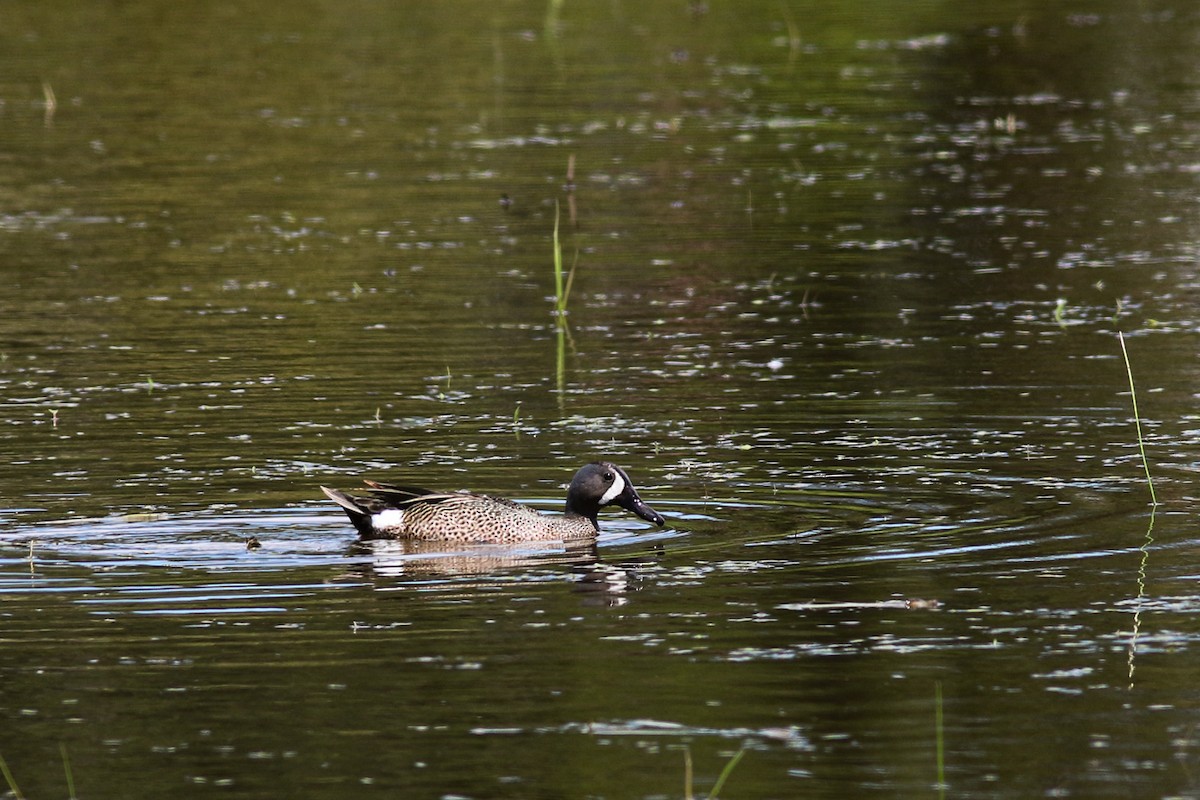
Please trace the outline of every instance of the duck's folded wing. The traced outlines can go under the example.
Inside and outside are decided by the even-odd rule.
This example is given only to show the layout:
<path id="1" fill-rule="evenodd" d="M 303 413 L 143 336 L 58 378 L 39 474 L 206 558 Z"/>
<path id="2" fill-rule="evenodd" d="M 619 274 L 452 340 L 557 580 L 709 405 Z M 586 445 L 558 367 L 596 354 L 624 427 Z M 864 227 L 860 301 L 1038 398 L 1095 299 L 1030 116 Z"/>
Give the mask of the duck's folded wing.
<path id="1" fill-rule="evenodd" d="M 373 494 L 397 502 L 407 502 L 418 498 L 437 497 L 448 494 L 419 487 L 401 486 L 364 479 L 364 484 L 371 488 Z"/>

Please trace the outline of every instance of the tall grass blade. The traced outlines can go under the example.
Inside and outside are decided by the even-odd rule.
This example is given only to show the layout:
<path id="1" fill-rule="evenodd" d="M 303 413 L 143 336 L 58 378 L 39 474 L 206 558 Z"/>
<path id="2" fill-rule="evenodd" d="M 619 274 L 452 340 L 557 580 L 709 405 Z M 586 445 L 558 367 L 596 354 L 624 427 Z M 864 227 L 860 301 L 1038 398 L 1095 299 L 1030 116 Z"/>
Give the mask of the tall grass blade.
<path id="1" fill-rule="evenodd" d="M 935 684 L 935 725 L 937 781 L 939 796 L 944 798 L 946 789 L 944 765 L 944 740 L 942 683 L 938 680 Z"/>
<path id="2" fill-rule="evenodd" d="M 789 72 L 793 69 L 802 45 L 802 41 L 798 27 L 786 3 L 781 0 L 779 4 L 788 32 L 789 55 L 788 62 Z"/>
<path id="3" fill-rule="evenodd" d="M 57 102 L 55 93 L 50 83 L 43 79 L 42 84 L 44 99 L 44 127 L 49 128 L 53 127 L 54 116 L 57 106 Z"/>
<path id="4" fill-rule="evenodd" d="M 547 39 L 552 40 L 557 38 L 562 9 L 565 0 L 549 0 L 546 15 L 544 19 L 544 34 Z"/>
<path id="5" fill-rule="evenodd" d="M 745 748 L 742 748 L 731 758 L 722 771 L 708 796 L 708 800 L 716 800 L 727 779 L 745 754 Z"/>
<path id="6" fill-rule="evenodd" d="M 1153 507 L 1158 505 L 1149 467 L 1145 449 L 1140 416 L 1138 411 L 1136 393 L 1129 357 L 1122 333 L 1118 332 L 1119 341 L 1122 351 L 1130 388 L 1138 445 L 1148 485 Z"/>
<path id="7" fill-rule="evenodd" d="M 24 796 L 21 792 L 4 758 L 0 755 L 0 770 L 8 786 L 16 800 L 24 800 Z"/>
<path id="8" fill-rule="evenodd" d="M 576 268 L 578 261 L 578 250 L 576 250 L 574 256 L 571 267 L 567 274 L 565 287 L 563 292 L 562 303 L 562 312 L 565 314 L 569 298 L 572 289 Z"/>
<path id="9" fill-rule="evenodd" d="M 563 405 L 565 396 L 565 356 L 567 328 L 561 317 L 556 326 L 556 340 L 557 344 L 556 357 L 556 385 L 558 396 L 558 400 L 560 407 Z"/>
<path id="10" fill-rule="evenodd" d="M 556 309 L 559 315 L 565 314 L 566 308 L 566 303 L 564 294 L 562 253 L 559 234 L 560 216 L 559 202 L 555 201 L 555 213 L 553 233 L 553 256 L 556 296 Z"/>
<path id="11" fill-rule="evenodd" d="M 77 800 L 72 771 L 65 743 L 60 743 L 60 750 L 63 762 L 65 775 L 68 788 L 68 800 Z"/>

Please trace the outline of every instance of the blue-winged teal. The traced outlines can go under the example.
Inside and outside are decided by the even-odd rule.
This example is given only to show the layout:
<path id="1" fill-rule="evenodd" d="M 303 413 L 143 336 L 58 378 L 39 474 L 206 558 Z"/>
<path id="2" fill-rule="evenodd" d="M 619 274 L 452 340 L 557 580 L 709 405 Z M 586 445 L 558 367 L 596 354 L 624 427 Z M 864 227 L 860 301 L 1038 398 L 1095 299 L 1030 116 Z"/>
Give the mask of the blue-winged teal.
<path id="1" fill-rule="evenodd" d="M 365 480 L 371 496 L 359 497 L 322 486 L 322 492 L 341 506 L 363 539 L 403 539 L 491 543 L 509 543 L 540 540 L 575 541 L 594 538 L 598 533 L 597 514 L 602 507 L 615 504 L 659 526 L 665 525 L 664 519 L 641 499 L 624 470 L 608 461 L 587 464 L 576 473 L 568 488 L 564 516 L 548 516 L 510 500 L 465 492 L 443 493 L 417 488 L 396 486 Z"/>

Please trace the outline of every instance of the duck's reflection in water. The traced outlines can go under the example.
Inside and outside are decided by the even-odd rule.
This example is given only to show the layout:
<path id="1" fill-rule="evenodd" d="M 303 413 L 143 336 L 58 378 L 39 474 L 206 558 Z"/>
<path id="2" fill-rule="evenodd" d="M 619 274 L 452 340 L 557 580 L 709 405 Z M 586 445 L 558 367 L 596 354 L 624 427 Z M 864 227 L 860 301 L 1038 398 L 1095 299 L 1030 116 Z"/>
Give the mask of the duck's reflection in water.
<path id="1" fill-rule="evenodd" d="M 355 541 L 347 553 L 358 561 L 349 570 L 349 576 L 394 588 L 396 579 L 429 580 L 478 579 L 493 575 L 506 583 L 524 571 L 525 576 L 535 580 L 570 579 L 571 591 L 578 593 L 587 605 L 618 606 L 627 602 L 626 594 L 636 588 L 634 578 L 629 567 L 600 561 L 595 542 L 574 544 L 552 543 L 537 543 L 524 546 L 487 544 L 464 545 L 406 540 Z M 569 567 L 569 573 L 563 571 L 563 567 Z"/>
<path id="2" fill-rule="evenodd" d="M 599 560 L 576 565 L 571 569 L 575 579 L 573 591 L 580 594 L 586 605 L 617 607 L 629 603 L 628 594 L 638 588 L 636 578 L 631 565 L 605 563 Z"/>

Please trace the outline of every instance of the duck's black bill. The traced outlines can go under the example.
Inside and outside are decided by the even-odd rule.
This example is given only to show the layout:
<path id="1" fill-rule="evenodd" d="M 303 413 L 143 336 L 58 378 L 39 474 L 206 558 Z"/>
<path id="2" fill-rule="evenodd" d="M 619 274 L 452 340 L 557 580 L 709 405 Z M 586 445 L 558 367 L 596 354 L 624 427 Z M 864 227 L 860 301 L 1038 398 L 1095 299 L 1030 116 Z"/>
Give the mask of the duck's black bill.
<path id="1" fill-rule="evenodd" d="M 619 506 L 660 527 L 665 526 L 665 519 L 657 512 L 645 503 L 636 492 L 629 488 L 616 501 Z"/>

